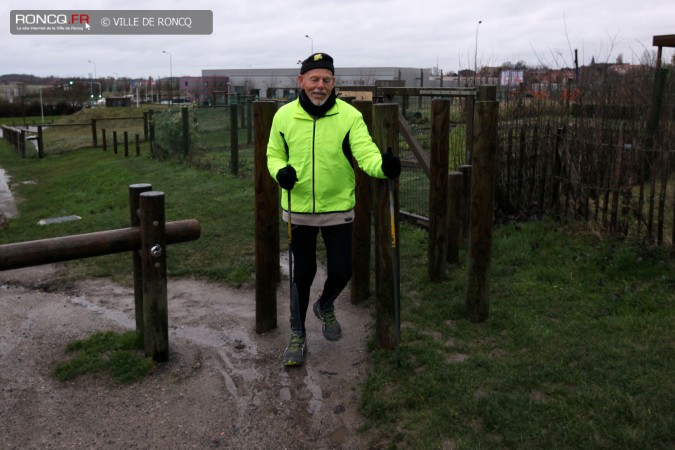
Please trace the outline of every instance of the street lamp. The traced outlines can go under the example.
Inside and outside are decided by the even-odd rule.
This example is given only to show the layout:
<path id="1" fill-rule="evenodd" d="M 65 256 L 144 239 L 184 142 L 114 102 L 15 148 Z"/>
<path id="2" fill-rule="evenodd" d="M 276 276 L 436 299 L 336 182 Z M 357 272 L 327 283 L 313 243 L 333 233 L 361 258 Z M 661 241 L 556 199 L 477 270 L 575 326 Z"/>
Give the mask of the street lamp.
<path id="1" fill-rule="evenodd" d="M 315 53 L 314 52 L 313 47 L 313 38 L 306 34 L 305 37 L 309 39 L 310 39 L 311 43 L 311 54 Z"/>
<path id="2" fill-rule="evenodd" d="M 477 52 L 478 40 L 478 30 L 479 26 L 482 22 L 480 19 L 476 27 L 475 49 L 474 64 L 474 88 L 476 85 L 477 63 L 477 56 L 478 50 Z"/>
<path id="3" fill-rule="evenodd" d="M 98 78 L 97 77 L 96 72 L 96 65 L 94 61 L 90 60 L 87 61 L 92 64 L 93 64 L 94 69 L 93 74 L 94 72 L 94 79 Z"/>
<path id="4" fill-rule="evenodd" d="M 96 65 L 94 61 L 90 60 L 87 61 L 92 64 L 93 64 L 94 69 L 93 73 L 93 77 L 90 81 L 90 101 L 94 102 L 93 101 L 93 96 L 94 98 L 93 91 L 93 80 L 96 79 Z"/>
<path id="5" fill-rule="evenodd" d="M 162 53 L 168 54 L 170 59 L 170 87 L 169 85 L 170 91 L 170 107 L 172 104 L 173 97 L 172 88 L 172 82 L 173 84 L 172 78 L 173 80 L 172 71 L 172 57 L 171 53 L 164 50 L 163 49 Z"/>

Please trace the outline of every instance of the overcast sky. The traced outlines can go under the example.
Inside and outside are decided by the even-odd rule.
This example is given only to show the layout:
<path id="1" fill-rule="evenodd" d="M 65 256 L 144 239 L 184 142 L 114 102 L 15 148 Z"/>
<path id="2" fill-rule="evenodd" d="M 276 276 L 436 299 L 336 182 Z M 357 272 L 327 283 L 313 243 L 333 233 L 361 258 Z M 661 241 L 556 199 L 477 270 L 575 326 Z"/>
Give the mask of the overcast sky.
<path id="1" fill-rule="evenodd" d="M 568 0 L 564 1 L 482 0 L 463 1 L 441 0 L 257 0 L 127 1 L 71 1 L 58 7 L 54 1 L 2 0 L 0 74 L 21 73 L 43 76 L 86 77 L 95 69 L 97 77 L 115 76 L 140 78 L 157 77 L 189 75 L 200 76 L 202 69 L 267 68 L 290 68 L 310 54 L 311 49 L 328 53 L 334 57 L 336 66 L 351 67 L 365 66 L 428 67 L 438 66 L 446 72 L 473 68 L 477 37 L 477 66 L 523 61 L 530 65 L 544 64 L 552 68 L 573 67 L 573 49 L 578 49 L 580 65 L 588 64 L 594 56 L 596 62 L 614 62 L 620 54 L 627 63 L 640 63 L 646 51 L 655 54 L 652 39 L 654 35 L 675 34 L 675 0 Z M 10 30 L 10 10 L 47 10 L 57 8 L 76 10 L 213 10 L 213 33 L 209 35 L 169 36 L 135 35 L 106 36 L 11 35 Z M 674 49 L 664 49 L 664 55 L 669 61 Z"/>

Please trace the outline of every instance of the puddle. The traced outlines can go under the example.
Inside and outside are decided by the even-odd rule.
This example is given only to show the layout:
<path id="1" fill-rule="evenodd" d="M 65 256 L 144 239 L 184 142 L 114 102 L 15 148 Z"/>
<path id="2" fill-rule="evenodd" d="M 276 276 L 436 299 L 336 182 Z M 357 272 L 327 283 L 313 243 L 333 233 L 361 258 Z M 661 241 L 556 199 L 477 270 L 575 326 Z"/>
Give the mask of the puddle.
<path id="1" fill-rule="evenodd" d="M 9 178 L 4 169 L 0 168 L 0 214 L 5 216 L 6 218 L 10 218 L 18 215 L 18 210 L 17 210 L 15 201 L 8 184 Z"/>
<path id="2" fill-rule="evenodd" d="M 81 220 L 81 217 L 76 215 L 70 215 L 68 216 L 57 217 L 51 218 L 43 219 L 38 222 L 38 225 L 44 226 L 45 225 L 56 224 L 71 221 Z"/>

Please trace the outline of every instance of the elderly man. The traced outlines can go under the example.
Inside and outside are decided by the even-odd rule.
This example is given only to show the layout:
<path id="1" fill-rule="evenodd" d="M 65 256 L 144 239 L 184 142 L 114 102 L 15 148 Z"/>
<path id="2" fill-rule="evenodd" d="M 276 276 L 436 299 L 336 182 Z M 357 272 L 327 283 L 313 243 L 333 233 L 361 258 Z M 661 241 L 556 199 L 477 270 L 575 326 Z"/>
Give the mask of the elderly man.
<path id="1" fill-rule="evenodd" d="M 313 303 L 313 312 L 322 323 L 323 336 L 334 342 L 342 337 L 342 329 L 335 316 L 335 300 L 345 287 L 351 276 L 351 239 L 355 200 L 355 175 L 352 165 L 354 160 L 364 172 L 375 178 L 396 178 L 400 173 L 400 160 L 389 154 L 382 154 L 371 138 L 361 114 L 352 106 L 336 97 L 333 60 L 327 53 L 314 53 L 303 61 L 297 80 L 301 90 L 299 98 L 279 109 L 274 117 L 267 149 L 267 164 L 269 172 L 282 188 L 281 204 L 285 222 L 292 218 L 292 252 L 294 259 L 294 287 L 290 305 L 291 339 L 283 355 L 284 366 L 299 366 L 303 364 L 307 350 L 305 321 L 309 303 L 310 289 L 317 270 L 316 252 L 317 238 L 320 231 L 326 249 L 327 261 L 327 276 L 321 296 Z"/>

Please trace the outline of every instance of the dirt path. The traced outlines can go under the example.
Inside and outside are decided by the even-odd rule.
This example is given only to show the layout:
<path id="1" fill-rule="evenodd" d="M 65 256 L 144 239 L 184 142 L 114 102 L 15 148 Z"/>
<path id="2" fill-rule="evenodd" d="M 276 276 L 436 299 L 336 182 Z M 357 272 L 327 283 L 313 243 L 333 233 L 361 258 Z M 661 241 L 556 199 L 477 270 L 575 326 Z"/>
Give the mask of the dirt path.
<path id="1" fill-rule="evenodd" d="M 98 278 L 64 286 L 55 265 L 0 272 L 0 448 L 206 448 L 271 449 L 292 448 L 367 448 L 367 437 L 357 432 L 361 419 L 357 412 L 361 383 L 370 363 L 365 350 L 369 315 L 364 308 L 351 306 L 346 292 L 338 299 L 337 312 L 346 334 L 338 343 L 323 340 L 318 319 L 308 317 L 309 353 L 306 366 L 285 370 L 280 358 L 288 337 L 288 286 L 282 283 L 278 292 L 279 328 L 263 335 L 255 334 L 254 292 L 196 280 L 173 280 L 169 282 L 169 317 L 170 360 L 142 382 L 120 387 L 101 377 L 87 376 L 65 383 L 57 381 L 49 374 L 69 341 L 88 337 L 96 331 L 134 329 L 133 291 Z M 324 281 L 318 276 L 314 288 Z"/>

